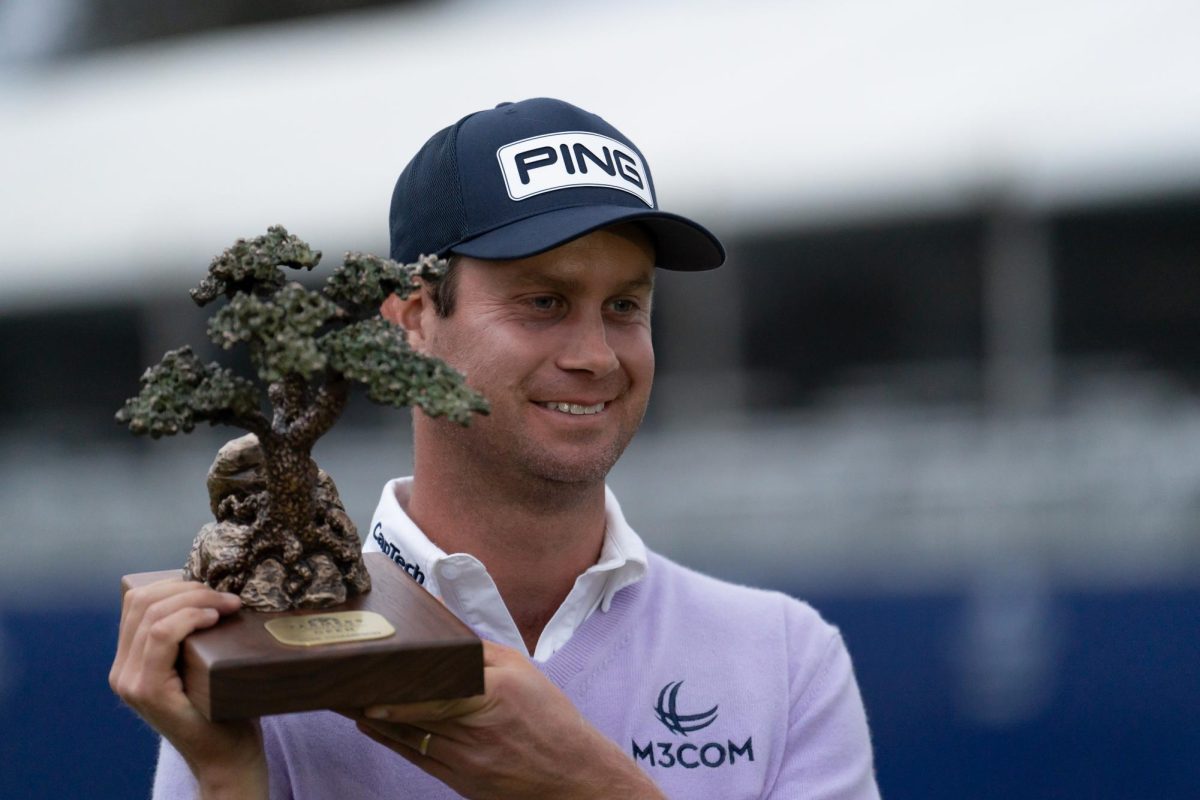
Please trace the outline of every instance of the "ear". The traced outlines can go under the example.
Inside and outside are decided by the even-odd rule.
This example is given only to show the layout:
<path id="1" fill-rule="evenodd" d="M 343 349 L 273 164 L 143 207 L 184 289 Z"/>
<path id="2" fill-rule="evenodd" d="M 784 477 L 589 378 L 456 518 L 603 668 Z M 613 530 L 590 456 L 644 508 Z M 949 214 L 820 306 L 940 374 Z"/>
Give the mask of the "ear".
<path id="1" fill-rule="evenodd" d="M 428 334 L 425 316 L 434 310 L 424 288 L 412 292 L 406 300 L 394 293 L 388 296 L 381 305 L 380 313 L 383 318 L 405 329 L 408 345 L 418 352 L 425 352 Z"/>

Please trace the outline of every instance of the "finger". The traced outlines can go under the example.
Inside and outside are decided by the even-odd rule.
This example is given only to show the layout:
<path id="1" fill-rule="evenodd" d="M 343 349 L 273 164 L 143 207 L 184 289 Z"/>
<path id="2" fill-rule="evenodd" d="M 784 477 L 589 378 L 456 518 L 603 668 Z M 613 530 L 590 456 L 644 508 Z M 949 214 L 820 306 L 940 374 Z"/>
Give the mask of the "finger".
<path id="1" fill-rule="evenodd" d="M 492 701 L 489 695 L 496 672 L 512 664 L 514 658 L 527 665 L 528 658 L 514 649 L 482 639 L 485 690 L 483 694 L 451 700 L 400 704 L 378 704 L 364 709 L 363 716 L 371 719 L 422 724 L 459 718 L 485 709 Z"/>
<path id="2" fill-rule="evenodd" d="M 454 770 L 444 763 L 430 756 L 422 756 L 415 750 L 407 746 L 398 744 L 389 738 L 364 723 L 360 723 L 359 730 L 366 736 L 381 745 L 388 748 L 415 766 L 448 785 L 452 784 L 454 776 Z"/>
<path id="3" fill-rule="evenodd" d="M 124 596 L 119 641 L 131 641 L 145 616 L 164 602 L 173 598 L 184 597 L 190 598 L 187 602 L 214 605 L 223 611 L 233 610 L 240 606 L 240 600 L 236 595 L 212 590 L 204 584 L 194 581 L 184 581 L 178 578 L 171 578 L 128 591 Z M 197 599 L 208 595 L 208 600 Z"/>
<path id="4" fill-rule="evenodd" d="M 361 719 L 356 722 L 360 730 L 369 729 L 395 743 L 401 744 L 423 755 L 427 755 L 429 744 L 434 736 L 433 732 L 411 725 L 400 723 L 384 723 L 365 719 Z M 419 752 L 424 749 L 424 753 Z"/>
<path id="5" fill-rule="evenodd" d="M 197 630 L 211 627 L 219 620 L 220 614 L 217 608 L 188 606 L 179 609 L 153 623 L 148 630 L 145 648 L 145 657 L 147 662 L 173 666 L 178 656 L 179 645 L 187 636 Z"/>
<path id="6" fill-rule="evenodd" d="M 484 639 L 482 643 L 483 647 L 483 662 L 485 669 L 490 666 L 497 667 L 512 663 L 514 659 L 524 662 L 530 661 L 528 655 L 514 648 Z"/>
<path id="7" fill-rule="evenodd" d="M 117 650 L 109 677 L 111 686 L 115 688 L 115 684 L 131 659 L 143 652 L 144 634 L 149 625 L 185 606 L 211 607 L 222 613 L 230 613 L 240 607 L 240 599 L 235 595 L 216 592 L 197 582 L 169 579 L 125 593 Z"/>
<path id="8" fill-rule="evenodd" d="M 186 583 L 195 583 L 195 581 L 184 581 L 182 570 L 176 574 L 145 584 L 131 588 L 124 593 L 123 597 L 124 607 L 128 608 L 132 600 L 141 597 L 160 596 L 164 593 L 169 593 L 175 585 Z"/>
<path id="9" fill-rule="evenodd" d="M 453 771 L 455 764 L 460 764 L 464 750 L 461 744 L 432 732 L 412 726 L 377 722 L 363 719 L 357 725 L 359 730 L 377 742 L 388 747 L 423 769 L 438 776 L 434 769 L 440 767 L 448 774 Z"/>
<path id="10" fill-rule="evenodd" d="M 432 738 L 426 743 L 424 755 L 420 751 L 422 742 L 425 738 L 426 732 L 411 726 L 376 722 L 371 720 L 361 719 L 356 722 L 356 726 L 359 731 L 376 741 L 403 755 L 411 755 L 427 759 L 434 759 L 429 753 L 429 747 L 432 743 Z"/>
<path id="11" fill-rule="evenodd" d="M 196 581 L 185 581 L 182 573 L 147 584 L 130 589 L 123 594 L 122 616 L 127 616 L 136 609 L 146 607 L 171 594 L 192 588 L 196 585 L 203 585 Z"/>
<path id="12" fill-rule="evenodd" d="M 118 642 L 128 641 L 136 628 L 146 607 L 173 592 L 178 591 L 183 585 L 182 576 L 180 575 L 128 590 L 123 594 L 120 626 L 118 636 Z"/>
<path id="13" fill-rule="evenodd" d="M 385 736 L 390 736 L 408 745 L 419 749 L 420 742 L 426 733 L 430 733 L 442 740 L 461 744 L 465 742 L 463 726 L 457 720 L 445 721 L 426 721 L 416 724 L 369 719 L 360 713 L 356 715 L 345 715 L 356 723 L 368 725 Z"/>
<path id="14" fill-rule="evenodd" d="M 422 724 L 454 719 L 479 712 L 493 703 L 491 693 L 500 672 L 515 666 L 525 667 L 529 665 L 529 658 L 515 649 L 482 639 L 485 694 L 445 701 L 431 701 L 407 704 L 380 704 L 364 708 L 363 716 L 371 719 Z"/>
<path id="15" fill-rule="evenodd" d="M 374 720 L 419 724 L 449 720 L 475 713 L 485 707 L 489 703 L 485 694 L 471 697 L 452 700 L 434 701 L 396 705 L 374 705 L 363 710 L 363 717 Z"/>
<path id="16" fill-rule="evenodd" d="M 153 623 L 186 607 L 211 608 L 222 614 L 231 613 L 241 607 L 241 600 L 237 595 L 225 592 L 217 592 L 202 584 L 194 584 L 188 589 L 167 595 L 148 607 L 143 614 L 143 620 Z"/>
<path id="17" fill-rule="evenodd" d="M 231 613 L 240 607 L 241 600 L 235 595 L 215 591 L 202 584 L 192 582 L 178 583 L 175 591 L 163 594 L 154 602 L 145 606 L 135 606 L 135 613 L 139 616 L 128 647 L 128 656 L 143 653 L 147 636 L 153 628 L 165 619 L 186 608 L 210 609 L 217 614 L 208 620 L 205 614 L 202 627 L 212 626 L 221 613 Z M 192 631 L 189 630 L 180 637 L 179 641 Z M 160 636 L 167 631 L 160 631 Z"/>
<path id="18" fill-rule="evenodd" d="M 230 608 L 230 600 L 208 590 L 201 592 L 188 592 L 161 600 L 144 615 L 122 665 L 115 667 L 111 677 L 113 690 L 134 708 L 149 709 L 155 705 L 182 706 L 182 685 L 175 667 L 181 641 L 194 631 L 212 626 L 219 620 L 221 610 Z M 173 690 L 164 695 L 160 691 L 168 683 Z"/>
<path id="19" fill-rule="evenodd" d="M 218 621 L 219 613 L 215 608 L 189 606 L 178 610 L 144 627 L 138 637 L 133 654 L 136 659 L 136 670 L 130 669 L 136 675 L 152 679 L 156 682 L 175 674 L 175 665 L 178 655 L 180 642 L 188 635 L 196 630 L 210 627 Z"/>

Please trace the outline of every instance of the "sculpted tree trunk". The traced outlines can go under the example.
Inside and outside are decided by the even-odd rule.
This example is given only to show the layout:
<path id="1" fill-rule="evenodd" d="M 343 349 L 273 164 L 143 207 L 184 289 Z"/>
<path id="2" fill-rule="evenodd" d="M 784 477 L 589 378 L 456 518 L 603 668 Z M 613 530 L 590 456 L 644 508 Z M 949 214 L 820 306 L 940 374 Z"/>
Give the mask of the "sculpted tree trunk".
<path id="1" fill-rule="evenodd" d="M 307 450 L 289 445 L 285 438 L 268 437 L 266 441 L 260 443 L 265 455 L 265 470 L 264 481 L 267 493 L 267 505 L 263 518 L 263 530 L 257 548 L 260 552 L 277 550 L 285 564 L 291 564 L 297 559 L 301 551 L 314 544 L 315 537 L 307 530 L 316 516 L 313 491 L 317 481 L 317 469 Z"/>
<path id="2" fill-rule="evenodd" d="M 401 330 L 377 315 L 379 306 L 390 293 L 406 296 L 442 276 L 446 263 L 427 257 L 408 265 L 350 252 L 319 293 L 286 281 L 281 267 L 313 269 L 321 255 L 277 225 L 261 238 L 239 241 L 214 260 L 204 281 L 190 294 L 202 306 L 222 296 L 230 301 L 209 322 L 209 337 L 224 349 L 247 344 L 259 380 L 266 385 L 272 413 L 266 416 L 256 383 L 213 364 L 203 365 L 187 346 L 170 352 L 141 378 L 142 388 L 116 415 L 132 432 L 157 437 L 190 431 L 198 421 L 236 425 L 251 433 L 222 447 L 208 475 L 210 502 L 216 521 L 201 528 L 185 567 L 185 575 L 222 590 L 238 593 L 247 607 L 275 611 L 296 607 L 327 607 L 370 588 L 369 576 L 362 562 L 358 536 L 333 483 L 310 457 L 315 442 L 333 426 L 346 405 L 351 381 L 364 383 L 370 400 L 397 407 L 412 406 L 466 425 L 474 413 L 487 413 L 487 403 L 465 385 L 463 377 L 440 361 L 412 352 Z"/>

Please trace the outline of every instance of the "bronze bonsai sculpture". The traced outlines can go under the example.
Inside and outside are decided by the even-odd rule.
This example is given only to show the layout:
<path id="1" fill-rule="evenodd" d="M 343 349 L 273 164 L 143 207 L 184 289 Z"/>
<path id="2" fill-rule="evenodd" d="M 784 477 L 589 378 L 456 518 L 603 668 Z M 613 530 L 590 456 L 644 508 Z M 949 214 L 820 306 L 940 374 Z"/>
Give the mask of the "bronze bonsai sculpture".
<path id="1" fill-rule="evenodd" d="M 352 381 L 365 384 L 369 400 L 396 407 L 417 406 L 425 413 L 467 425 L 473 413 L 487 413 L 486 401 L 466 386 L 463 376 L 442 362 L 410 350 L 402 330 L 378 315 L 380 304 L 393 291 L 403 297 L 444 275 L 446 262 L 429 256 L 407 265 L 360 253 L 349 253 L 318 293 L 286 278 L 283 268 L 313 270 L 322 255 L 278 225 L 263 236 L 238 242 L 211 261 L 208 275 L 190 294 L 200 307 L 224 296 L 229 302 L 212 316 L 208 328 L 210 339 L 225 350 L 244 343 L 269 401 L 272 414 L 266 415 L 258 384 L 214 363 L 204 365 L 188 346 L 170 352 L 141 376 L 141 389 L 115 416 L 134 433 L 158 437 L 191 431 L 197 422 L 231 424 L 251 433 L 222 447 L 209 475 L 210 502 L 216 521 L 201 528 L 185 567 L 185 576 L 240 595 L 247 607 L 267 611 L 330 606 L 370 589 L 370 577 L 362 562 L 358 536 L 330 478 L 311 460 L 312 446 L 333 425 L 345 407 Z"/>

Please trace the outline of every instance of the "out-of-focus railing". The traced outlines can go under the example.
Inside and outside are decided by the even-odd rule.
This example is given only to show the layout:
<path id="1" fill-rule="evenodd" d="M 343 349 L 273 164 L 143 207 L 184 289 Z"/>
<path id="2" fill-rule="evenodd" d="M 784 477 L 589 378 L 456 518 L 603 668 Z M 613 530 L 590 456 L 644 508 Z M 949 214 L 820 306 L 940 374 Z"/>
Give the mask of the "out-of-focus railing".
<path id="1" fill-rule="evenodd" d="M 1011 418 L 982 416 L 977 410 L 848 405 L 800 414 L 751 417 L 692 427 L 656 426 L 642 432 L 609 479 L 631 521 L 653 547 L 687 564 L 728 577 L 776 583 L 782 579 L 834 591 L 955 586 L 1002 563 L 1032 568 L 1055 580 L 1101 586 L 1191 582 L 1200 564 L 1200 405 L 1181 396 L 1166 399 L 1110 387 L 1106 392 L 1084 397 L 1049 416 Z M 0 586 L 9 603 L 58 592 L 65 581 L 80 591 L 110 591 L 120 573 L 180 563 L 196 530 L 209 518 L 203 478 L 215 450 L 232 431 L 217 429 L 143 447 L 107 446 L 38 440 L 12 432 L 0 441 Z M 356 523 L 367 526 L 383 481 L 410 469 L 409 433 L 399 421 L 386 430 L 341 429 L 320 444 L 317 459 L 335 478 Z"/>

